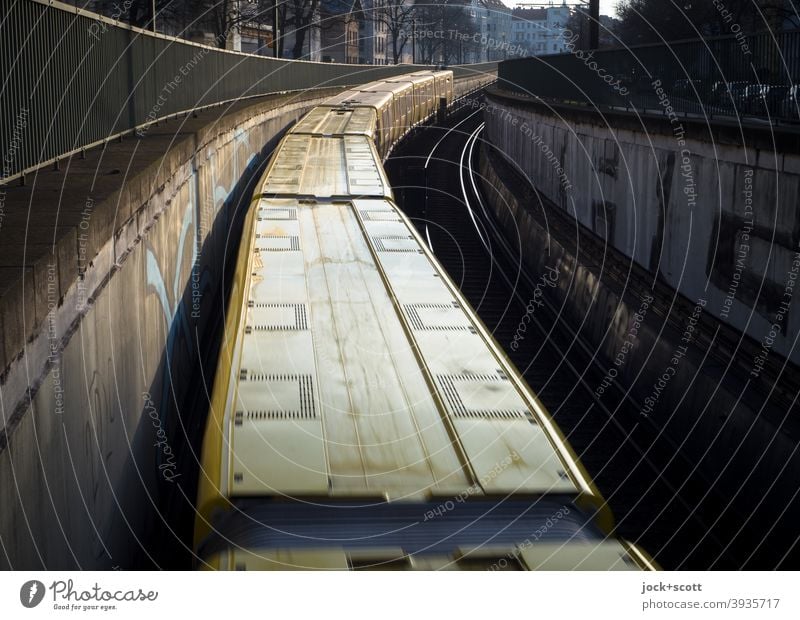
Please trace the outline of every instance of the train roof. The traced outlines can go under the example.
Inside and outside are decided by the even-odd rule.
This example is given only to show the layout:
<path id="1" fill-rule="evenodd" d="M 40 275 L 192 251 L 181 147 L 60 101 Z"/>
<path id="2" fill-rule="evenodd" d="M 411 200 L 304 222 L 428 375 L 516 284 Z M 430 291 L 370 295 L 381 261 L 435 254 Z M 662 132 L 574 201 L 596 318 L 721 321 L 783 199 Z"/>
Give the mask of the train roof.
<path id="1" fill-rule="evenodd" d="M 395 82 L 376 82 L 373 84 L 368 84 L 360 89 L 362 93 L 400 93 L 414 89 L 414 83 L 406 80 L 398 80 Z"/>
<path id="2" fill-rule="evenodd" d="M 413 82 L 403 81 L 399 81 L 397 82 L 382 82 L 370 84 L 364 87 L 361 92 L 367 93 L 382 92 L 392 93 L 396 96 L 400 96 L 406 93 L 412 93 L 414 86 Z"/>
<path id="3" fill-rule="evenodd" d="M 383 199 L 305 202 L 295 199 L 261 199 L 257 206 L 249 279 L 244 292 L 245 307 L 229 391 L 231 398 L 222 429 L 229 429 L 223 441 L 229 466 L 220 483 L 228 497 L 297 496 L 376 497 L 402 499 L 469 493 L 476 496 L 513 493 L 573 495 L 591 487 L 543 408 L 511 371 L 490 337 L 391 202 Z"/>
<path id="4" fill-rule="evenodd" d="M 282 141 L 260 188 L 260 194 L 273 196 L 292 195 L 334 198 L 356 196 L 391 197 L 392 193 L 373 143 L 367 135 L 326 136 L 290 133 Z"/>
<path id="5" fill-rule="evenodd" d="M 354 134 L 372 136 L 376 129 L 377 116 L 375 110 L 369 107 L 357 107 L 353 108 L 345 106 L 323 105 L 314 108 L 289 131 L 294 134 L 331 135 L 350 135 Z"/>
<path id="6" fill-rule="evenodd" d="M 382 82 L 393 83 L 405 83 L 422 84 L 430 81 L 434 78 L 433 74 L 424 75 L 409 74 L 401 76 L 387 78 Z"/>
<path id="7" fill-rule="evenodd" d="M 394 95 L 390 92 L 386 92 L 359 90 L 354 89 L 342 92 L 325 101 L 325 105 L 348 105 L 353 107 L 362 106 L 368 106 L 378 109 L 392 102 Z"/>
<path id="8" fill-rule="evenodd" d="M 553 421 L 395 204 L 372 137 L 379 121 L 376 112 L 392 101 L 396 93 L 437 75 L 453 78 L 450 71 L 423 71 L 345 91 L 309 113 L 282 140 L 254 196 L 241 245 L 204 444 L 195 538 L 201 565 L 236 570 L 310 568 L 605 570 L 657 567 L 636 545 L 606 536 L 614 525 L 610 511 Z"/>
<path id="9" fill-rule="evenodd" d="M 431 76 L 445 77 L 447 76 L 452 77 L 453 75 L 452 71 L 448 70 L 419 70 L 408 75 L 415 76 Z"/>

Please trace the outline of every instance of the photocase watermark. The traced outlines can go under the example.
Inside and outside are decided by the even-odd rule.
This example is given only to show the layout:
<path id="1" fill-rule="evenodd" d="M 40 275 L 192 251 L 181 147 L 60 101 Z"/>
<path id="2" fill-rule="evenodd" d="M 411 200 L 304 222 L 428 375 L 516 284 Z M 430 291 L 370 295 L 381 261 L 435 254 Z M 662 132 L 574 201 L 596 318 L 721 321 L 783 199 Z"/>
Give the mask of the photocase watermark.
<path id="1" fill-rule="evenodd" d="M 572 185 L 562 164 L 551 148 L 543 139 L 543 138 L 534 131 L 533 127 L 524 122 L 520 125 L 520 131 L 534 143 L 540 150 L 549 164 L 553 167 L 555 172 L 558 177 L 563 190 L 568 191 L 572 190 Z"/>
<path id="2" fill-rule="evenodd" d="M 46 293 L 48 313 L 46 318 L 47 326 L 48 354 L 48 361 L 52 369 L 51 373 L 53 384 L 53 390 L 55 403 L 54 412 L 57 416 L 62 416 L 64 412 L 64 392 L 61 375 L 61 344 L 57 334 L 56 309 L 59 298 L 58 289 L 59 283 L 56 263 L 48 263 L 47 267 L 46 288 Z"/>
<path id="3" fill-rule="evenodd" d="M 588 51 L 581 49 L 575 49 L 580 39 L 580 35 L 575 33 L 568 29 L 564 29 L 562 36 L 564 39 L 566 48 L 571 54 L 583 62 L 586 67 L 598 75 L 598 77 L 610 87 L 621 95 L 626 96 L 629 94 L 628 88 L 623 85 L 621 79 L 611 74 L 594 59 L 595 50 Z"/>
<path id="4" fill-rule="evenodd" d="M 662 108 L 667 116 L 672 127 L 674 136 L 680 149 L 680 169 L 684 182 L 683 192 L 687 198 L 687 206 L 691 208 L 696 207 L 697 195 L 690 150 L 686 148 L 685 129 L 679 119 L 676 111 L 670 100 L 668 95 L 662 84 L 661 79 L 656 79 L 651 84 Z"/>
<path id="5" fill-rule="evenodd" d="M 191 278 L 191 318 L 195 319 L 199 319 L 201 315 L 201 310 L 202 292 L 200 286 L 199 254 L 192 267 Z"/>
<path id="6" fill-rule="evenodd" d="M 2 168 L 0 171 L 0 229 L 2 227 L 6 212 L 5 204 L 6 202 L 6 192 L 3 184 L 4 180 L 12 174 L 15 168 L 18 153 L 23 144 L 23 135 L 24 131 L 27 127 L 29 110 L 25 107 L 21 107 L 17 115 L 11 131 L 11 139 L 5 148 L 2 160 Z"/>
<path id="7" fill-rule="evenodd" d="M 565 170 L 562 163 L 552 150 L 549 144 L 536 132 L 534 127 L 525 121 L 520 122 L 520 118 L 504 107 L 486 103 L 475 99 L 470 99 L 468 105 L 474 109 L 481 109 L 485 113 L 498 117 L 501 122 L 505 122 L 516 128 L 537 147 L 554 170 L 564 191 L 571 191 L 573 187 Z"/>
<path id="8" fill-rule="evenodd" d="M 153 445 L 160 453 L 164 461 L 157 466 L 162 476 L 166 481 L 172 482 L 183 474 L 177 473 L 177 466 L 174 454 L 170 445 L 165 431 L 164 431 L 158 411 L 153 402 L 151 395 L 146 391 L 141 394 L 145 404 L 145 410 L 155 430 L 156 437 L 156 441 Z"/>
<path id="9" fill-rule="evenodd" d="M 201 315 L 203 292 L 201 285 L 201 259 L 204 241 L 211 233 L 211 223 L 213 223 L 215 206 L 213 197 L 209 196 L 201 200 L 197 228 L 195 256 L 191 276 L 191 317 L 194 319 L 199 319 Z"/>
<path id="10" fill-rule="evenodd" d="M 706 305 L 707 301 L 701 298 L 697 302 L 688 321 L 680 340 L 684 344 L 679 344 L 673 352 L 668 365 L 655 382 L 651 395 L 644 399 L 644 405 L 639 413 L 644 417 L 648 417 L 654 410 L 664 390 L 671 380 L 677 373 L 678 368 L 682 360 L 688 352 L 688 347 L 694 339 L 694 334 L 696 330 L 696 326 L 703 309 Z"/>
<path id="11" fill-rule="evenodd" d="M 85 589 L 76 586 L 72 579 L 66 580 L 54 580 L 49 587 L 39 580 L 31 580 L 24 583 L 20 589 L 20 603 L 27 608 L 34 608 L 43 602 L 48 590 L 50 590 L 52 609 L 58 611 L 109 611 L 116 610 L 119 603 L 147 603 L 156 601 L 159 595 L 158 591 L 139 588 L 124 590 L 108 590 L 97 583 Z"/>
<path id="12" fill-rule="evenodd" d="M 687 149 L 683 149 L 680 154 L 681 158 L 680 171 L 684 181 L 683 193 L 686 197 L 687 203 L 687 207 L 692 208 L 696 206 L 697 200 L 697 195 L 696 186 L 691 159 L 691 152 Z"/>
<path id="13" fill-rule="evenodd" d="M 110 8 L 109 18 L 114 21 L 120 21 L 126 13 L 127 14 L 134 3 L 134 0 L 125 0 L 113 3 Z M 87 30 L 89 37 L 99 41 L 103 35 L 109 30 L 109 24 L 102 20 L 96 20 L 91 23 Z"/>
<path id="14" fill-rule="evenodd" d="M 542 274 L 534 288 L 531 298 L 526 306 L 526 311 L 521 319 L 510 344 L 510 348 L 515 351 L 519 348 L 519 343 L 524 340 L 527 329 L 527 324 L 530 323 L 537 308 L 545 305 L 542 299 L 543 293 L 545 288 L 556 288 L 559 277 L 559 272 L 558 267 L 554 267 L 546 266 L 546 273 Z"/>
<path id="15" fill-rule="evenodd" d="M 738 245 L 736 253 L 736 260 L 732 276 L 720 315 L 724 319 L 728 318 L 741 278 L 746 266 L 747 259 L 750 253 L 750 235 L 753 230 L 754 223 L 753 202 L 753 169 L 747 169 L 744 175 L 744 188 L 743 192 L 744 202 L 744 226 L 738 230 L 737 235 Z"/>
<path id="16" fill-rule="evenodd" d="M 624 365 L 628 355 L 635 345 L 638 339 L 639 332 L 649 310 L 654 300 L 652 295 L 647 294 L 643 298 L 639 309 L 634 313 L 625 338 L 613 361 L 613 365 L 608 370 L 595 391 L 595 397 L 599 398 L 612 383 L 614 379 L 618 376 L 618 369 Z"/>
<path id="17" fill-rule="evenodd" d="M 456 504 L 461 503 L 473 495 L 481 493 L 484 486 L 495 479 L 512 464 L 522 460 L 517 451 L 511 451 L 511 453 L 498 463 L 476 483 L 473 484 L 452 499 L 443 502 L 433 509 L 426 511 L 422 522 L 426 522 L 436 517 L 440 517 L 453 510 Z"/>
<path id="18" fill-rule="evenodd" d="M 78 270 L 79 276 L 76 285 L 76 310 L 81 313 L 85 308 L 88 302 L 88 297 L 84 275 L 89 262 L 88 250 L 89 232 L 88 234 L 91 217 L 95 207 L 95 202 L 91 196 L 87 196 L 84 206 L 81 212 L 81 218 L 78 228 Z"/>
<path id="19" fill-rule="evenodd" d="M 755 357 L 753 368 L 750 374 L 753 378 L 758 378 L 773 347 L 775 340 L 783 329 L 784 321 L 791 305 L 794 289 L 800 268 L 800 252 L 796 252 L 788 272 L 780 305 L 769 331 L 762 340 L 761 349 Z"/>
<path id="20" fill-rule="evenodd" d="M 39 605 L 43 600 L 46 590 L 44 585 L 41 581 L 35 580 L 31 580 L 24 583 L 20 589 L 20 601 L 23 606 L 27 608 L 33 608 Z"/>
<path id="21" fill-rule="evenodd" d="M 494 563 L 487 569 L 490 571 L 506 570 L 516 554 L 530 548 L 539 540 L 547 534 L 561 519 L 570 514 L 570 509 L 566 506 L 562 506 L 542 523 L 542 525 L 537 528 L 532 535 L 519 544 L 514 554 L 510 554 Z"/>
<path id="22" fill-rule="evenodd" d="M 509 56 L 527 56 L 529 51 L 521 45 L 513 43 L 503 38 L 498 39 L 481 32 L 465 32 L 455 29 L 442 30 L 417 29 L 413 31 L 399 30 L 399 38 L 410 40 L 415 39 L 419 41 L 425 39 L 455 41 L 481 47 L 490 51 L 504 52 Z"/>
<path id="23" fill-rule="evenodd" d="M 720 0 L 712 0 L 712 4 L 721 16 L 724 23 L 726 24 L 730 24 L 730 29 L 733 34 L 743 53 L 748 56 L 752 54 L 746 39 L 746 36 L 740 24 L 734 20 L 734 16 L 724 3 Z"/>
<path id="24" fill-rule="evenodd" d="M 182 83 L 201 62 L 206 56 L 215 49 L 212 47 L 198 47 L 191 59 L 179 67 L 178 71 L 169 82 L 165 83 L 160 91 L 155 103 L 151 108 L 145 118 L 145 125 L 138 127 L 135 131 L 135 135 L 140 138 L 144 138 L 152 123 L 162 116 L 161 112 L 168 102 L 171 95 L 180 87 Z M 214 46 L 228 39 L 228 30 L 214 37 Z"/>

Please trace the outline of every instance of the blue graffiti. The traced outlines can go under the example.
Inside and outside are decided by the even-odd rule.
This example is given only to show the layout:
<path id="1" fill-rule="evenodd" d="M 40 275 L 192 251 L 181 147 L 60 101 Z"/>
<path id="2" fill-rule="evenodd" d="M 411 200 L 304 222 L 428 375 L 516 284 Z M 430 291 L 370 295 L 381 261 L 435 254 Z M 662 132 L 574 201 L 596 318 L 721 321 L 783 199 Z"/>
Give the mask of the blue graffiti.
<path id="1" fill-rule="evenodd" d="M 192 334 L 182 295 L 179 290 L 181 280 L 180 273 L 185 251 L 187 235 L 192 234 L 192 269 L 197 262 L 197 226 L 190 198 L 184 212 L 174 270 L 172 294 L 168 293 L 164 278 L 152 247 L 148 244 L 146 255 L 147 287 L 157 294 L 168 329 L 165 351 L 165 364 L 162 374 L 162 390 L 159 411 L 159 416 L 162 424 L 166 423 L 166 412 L 169 393 L 172 362 L 175 357 L 175 344 L 181 335 L 188 354 L 192 354 Z"/>
<path id="2" fill-rule="evenodd" d="M 184 210 L 173 273 L 172 290 L 169 291 L 158 260 L 152 247 L 148 243 L 146 253 L 146 273 L 148 290 L 156 295 L 159 301 L 168 330 L 165 348 L 165 362 L 161 379 L 161 396 L 158 408 L 161 423 L 165 426 L 169 393 L 172 386 L 171 375 L 172 364 L 176 357 L 176 348 L 178 341 L 182 341 L 187 359 L 194 354 L 194 336 L 190 323 L 190 313 L 180 289 L 181 281 L 181 270 L 186 250 L 187 238 L 191 235 L 191 258 L 192 272 L 198 268 L 198 249 L 201 242 L 193 205 L 196 201 L 197 196 L 190 196 Z M 231 216 L 229 202 L 233 197 L 230 189 L 218 182 L 214 160 L 216 156 L 210 157 L 215 217 L 222 216 L 225 229 Z M 249 140 L 246 133 L 240 130 L 234 135 L 236 146 L 243 144 L 251 151 L 245 170 L 252 171 L 257 163 L 257 157 L 249 147 Z M 204 291 L 211 289 L 212 281 L 212 272 L 205 266 L 199 277 L 200 289 Z M 237 158 L 238 149 L 234 148 L 232 179 L 237 177 Z M 159 462 L 162 456 L 159 451 L 158 456 Z"/>

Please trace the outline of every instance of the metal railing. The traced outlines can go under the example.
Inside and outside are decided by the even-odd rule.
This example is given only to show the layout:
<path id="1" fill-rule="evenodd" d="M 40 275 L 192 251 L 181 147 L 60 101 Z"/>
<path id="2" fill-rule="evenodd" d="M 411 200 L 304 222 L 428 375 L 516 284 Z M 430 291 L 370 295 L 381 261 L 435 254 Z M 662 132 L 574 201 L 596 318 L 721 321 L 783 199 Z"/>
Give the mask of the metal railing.
<path id="1" fill-rule="evenodd" d="M 61 3 L 36 0 L 0 1 L 0 184 L 66 154 L 100 143 L 153 121 L 188 111 L 265 94 L 356 84 L 429 67 L 421 65 L 376 66 L 290 61 L 223 50 L 145 31 Z M 456 78 L 494 69 L 497 63 L 453 67 Z"/>
<path id="2" fill-rule="evenodd" d="M 643 112 L 696 115 L 703 117 L 754 117 L 791 122 L 800 120 L 798 104 L 798 83 L 800 79 L 800 30 L 791 30 L 693 40 L 606 50 L 576 50 L 565 54 L 503 61 L 498 68 L 498 80 L 501 88 L 546 100 L 575 103 L 591 106 L 621 108 Z"/>

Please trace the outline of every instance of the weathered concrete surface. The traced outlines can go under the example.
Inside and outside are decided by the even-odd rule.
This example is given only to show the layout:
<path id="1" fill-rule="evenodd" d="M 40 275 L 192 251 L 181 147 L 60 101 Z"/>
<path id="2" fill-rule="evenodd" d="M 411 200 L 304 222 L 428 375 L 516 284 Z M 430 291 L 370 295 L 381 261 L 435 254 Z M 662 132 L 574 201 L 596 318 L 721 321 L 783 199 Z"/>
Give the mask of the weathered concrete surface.
<path id="1" fill-rule="evenodd" d="M 309 108 L 333 93 L 329 90 L 272 97 L 151 127 L 144 137 L 112 144 L 26 180 L 26 187 L 5 187 L 5 215 L 0 232 L 4 371 L 0 385 L 2 416 L 0 432 L 0 568 L 30 569 L 127 567 L 146 563 L 150 542 L 141 537 L 157 528 L 164 487 L 179 473 L 170 441 L 182 419 L 175 411 L 183 399 L 203 336 L 218 323 L 222 285 L 228 253 L 237 246 L 235 223 L 243 181 L 256 170 L 278 135 Z"/>
<path id="2" fill-rule="evenodd" d="M 800 133 L 784 128 L 778 134 L 765 125 L 760 128 L 700 123 L 686 119 L 639 118 L 623 113 L 603 116 L 590 110 L 566 106 L 555 108 L 493 90 L 488 98 L 485 139 L 502 149 L 544 196 L 564 209 L 578 221 L 691 300 L 706 299 L 705 310 L 764 345 L 764 358 L 787 358 L 800 363 L 800 350 L 794 343 L 800 332 L 800 303 L 791 301 L 800 267 L 800 211 L 796 208 L 800 185 Z M 750 368 L 758 375 L 762 359 L 749 359 Z"/>
<path id="3" fill-rule="evenodd" d="M 697 468 L 721 498 L 729 498 L 734 509 L 754 524 L 765 523 L 764 534 L 774 536 L 767 544 L 790 545 L 796 533 L 800 504 L 795 494 L 800 476 L 798 406 L 772 401 L 774 386 L 749 384 L 746 370 L 724 365 L 727 354 L 719 349 L 729 341 L 731 329 L 707 316 L 692 317 L 701 306 L 682 298 L 666 283 L 651 277 L 621 252 L 604 248 L 603 238 L 594 238 L 556 205 L 538 195 L 500 154 L 485 146 L 481 152 L 479 182 L 491 210 L 510 243 L 523 249 L 522 258 L 526 270 L 535 281 L 558 269 L 557 285 L 543 287 L 543 295 L 559 313 L 559 319 L 571 325 L 608 371 L 594 387 L 596 396 L 606 402 L 611 381 L 623 386 L 642 407 L 635 419 L 617 419 L 629 429 L 644 423 L 653 429 L 647 434 L 669 442 Z M 788 369 L 780 380 L 792 381 Z"/>

